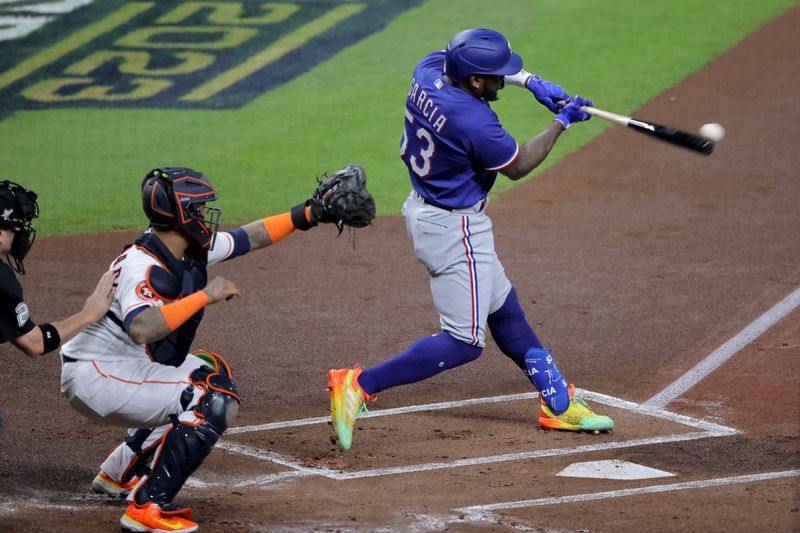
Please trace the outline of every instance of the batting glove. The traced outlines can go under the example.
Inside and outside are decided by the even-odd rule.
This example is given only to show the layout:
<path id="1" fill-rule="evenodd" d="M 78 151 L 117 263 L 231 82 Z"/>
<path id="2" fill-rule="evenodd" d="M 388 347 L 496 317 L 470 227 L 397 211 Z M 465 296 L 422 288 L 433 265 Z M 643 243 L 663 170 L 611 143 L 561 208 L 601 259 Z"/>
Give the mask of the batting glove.
<path id="1" fill-rule="evenodd" d="M 539 76 L 523 70 L 513 75 L 509 75 L 505 76 L 506 84 L 527 88 L 541 104 L 548 108 L 552 113 L 559 113 L 570 97 L 562 87 L 552 82 L 543 79 Z"/>
<path id="2" fill-rule="evenodd" d="M 572 123 L 589 120 L 592 117 L 580 108 L 583 106 L 593 107 L 593 102 L 576 95 L 575 97 L 570 98 L 569 102 L 563 108 L 556 116 L 555 119 L 562 123 L 562 124 L 566 130 Z"/>
<path id="3" fill-rule="evenodd" d="M 530 78 L 525 85 L 528 89 L 540 103 L 554 113 L 560 112 L 570 97 L 561 86 L 549 81 L 545 80 L 534 74 Z"/>

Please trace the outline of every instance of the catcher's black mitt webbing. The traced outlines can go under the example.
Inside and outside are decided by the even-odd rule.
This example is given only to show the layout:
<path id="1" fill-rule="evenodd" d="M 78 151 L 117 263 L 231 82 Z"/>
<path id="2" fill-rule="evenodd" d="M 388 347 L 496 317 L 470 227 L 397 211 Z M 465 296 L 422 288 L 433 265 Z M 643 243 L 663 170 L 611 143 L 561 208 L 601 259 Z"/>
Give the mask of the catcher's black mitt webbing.
<path id="1" fill-rule="evenodd" d="M 363 168 L 357 165 L 349 165 L 332 174 L 318 179 L 318 185 L 309 202 L 312 211 L 318 222 L 336 224 L 341 234 L 344 225 L 359 228 L 367 226 L 375 216 L 376 210 L 373 196 L 366 190 L 366 174 Z"/>

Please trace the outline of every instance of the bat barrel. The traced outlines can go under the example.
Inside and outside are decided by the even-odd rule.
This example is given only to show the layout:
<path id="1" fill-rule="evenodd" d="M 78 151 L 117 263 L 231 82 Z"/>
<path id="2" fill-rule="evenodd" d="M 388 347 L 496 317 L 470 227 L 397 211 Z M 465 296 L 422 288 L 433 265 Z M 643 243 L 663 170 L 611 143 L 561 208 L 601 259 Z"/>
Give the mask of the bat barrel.
<path id="1" fill-rule="evenodd" d="M 706 138 L 677 129 L 618 114 L 592 107 L 582 106 L 583 110 L 588 114 L 623 125 L 662 141 L 706 155 L 710 155 L 714 149 L 714 142 Z"/>
<path id="2" fill-rule="evenodd" d="M 635 130 L 671 144 L 697 152 L 707 156 L 713 152 L 714 148 L 714 142 L 708 139 L 677 129 L 657 124 L 644 122 L 633 118 L 628 121 L 627 126 Z"/>

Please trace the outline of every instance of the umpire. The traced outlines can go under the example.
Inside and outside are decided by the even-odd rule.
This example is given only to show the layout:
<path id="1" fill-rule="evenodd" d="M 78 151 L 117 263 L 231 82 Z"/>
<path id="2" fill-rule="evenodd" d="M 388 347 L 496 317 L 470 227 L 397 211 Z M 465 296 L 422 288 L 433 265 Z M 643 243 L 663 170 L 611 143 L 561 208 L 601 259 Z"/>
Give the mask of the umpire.
<path id="1" fill-rule="evenodd" d="M 55 350 L 62 342 L 71 338 L 88 325 L 104 316 L 112 301 L 114 280 L 113 273 L 107 272 L 100 280 L 94 291 L 86 301 L 81 311 L 59 322 L 36 324 L 30 317 L 28 307 L 24 300 L 22 288 L 14 272 L 25 275 L 23 261 L 34 241 L 36 231 L 31 221 L 39 216 L 36 193 L 8 180 L 0 181 L 0 261 L 0 283 L 0 343 L 10 342 L 30 357 L 36 357 Z M 0 431 L 3 424 L 3 413 L 0 409 Z"/>

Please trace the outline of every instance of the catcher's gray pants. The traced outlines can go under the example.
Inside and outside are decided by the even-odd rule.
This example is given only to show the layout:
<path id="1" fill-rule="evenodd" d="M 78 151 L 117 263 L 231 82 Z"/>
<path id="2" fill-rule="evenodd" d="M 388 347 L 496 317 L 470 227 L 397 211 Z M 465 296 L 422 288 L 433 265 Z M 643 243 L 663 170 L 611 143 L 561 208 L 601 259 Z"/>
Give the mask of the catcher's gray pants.
<path id="1" fill-rule="evenodd" d="M 141 447 L 148 448 L 162 438 L 167 429 L 172 427 L 169 415 L 177 415 L 180 422 L 198 425 L 201 421 L 194 412 L 194 407 L 206 391 L 197 386 L 187 407 L 181 406 L 182 394 L 192 382 L 190 376 L 194 370 L 206 364 L 204 360 L 190 353 L 179 367 L 166 366 L 144 359 L 115 362 L 99 361 L 81 361 L 64 363 L 62 367 L 61 389 L 69 404 L 78 412 L 90 419 L 102 423 L 128 427 L 131 436 L 140 428 L 155 428 Z M 106 459 L 100 468 L 113 479 L 119 481 L 134 459 L 135 453 L 123 441 Z"/>

